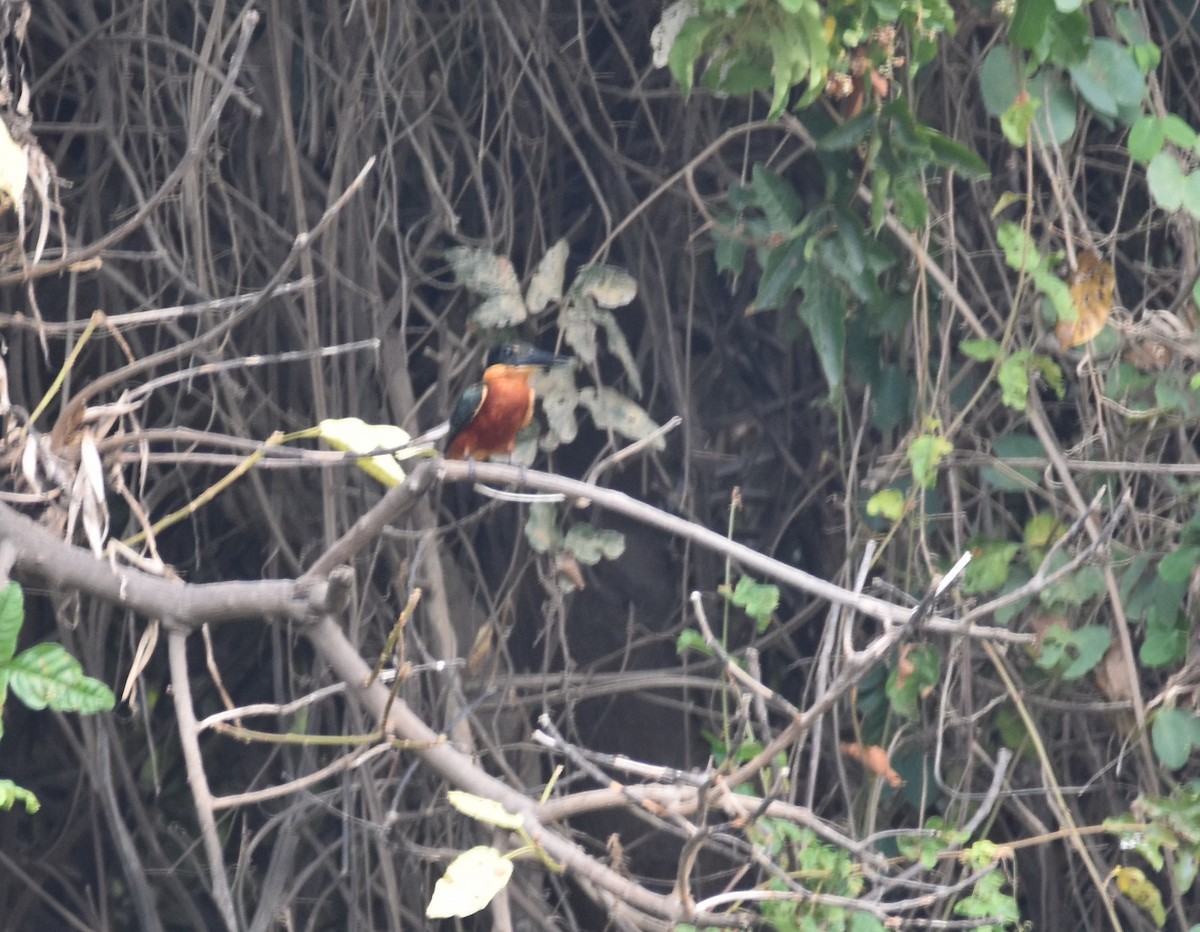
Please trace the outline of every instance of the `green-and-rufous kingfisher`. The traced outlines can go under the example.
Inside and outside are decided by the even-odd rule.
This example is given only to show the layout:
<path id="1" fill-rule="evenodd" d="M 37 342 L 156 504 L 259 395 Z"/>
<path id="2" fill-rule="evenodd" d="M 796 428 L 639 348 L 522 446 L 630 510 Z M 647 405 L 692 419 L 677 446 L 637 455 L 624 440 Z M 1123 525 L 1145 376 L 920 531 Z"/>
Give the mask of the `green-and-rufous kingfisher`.
<path id="1" fill-rule="evenodd" d="M 510 455 L 514 449 L 517 436 L 532 420 L 537 395 L 529 383 L 529 376 L 538 369 L 567 363 L 570 358 L 539 349 L 523 342 L 509 342 L 492 349 L 488 355 L 486 368 L 481 381 L 468 387 L 460 397 L 451 415 L 445 455 L 448 459 L 484 461 L 495 455 Z"/>

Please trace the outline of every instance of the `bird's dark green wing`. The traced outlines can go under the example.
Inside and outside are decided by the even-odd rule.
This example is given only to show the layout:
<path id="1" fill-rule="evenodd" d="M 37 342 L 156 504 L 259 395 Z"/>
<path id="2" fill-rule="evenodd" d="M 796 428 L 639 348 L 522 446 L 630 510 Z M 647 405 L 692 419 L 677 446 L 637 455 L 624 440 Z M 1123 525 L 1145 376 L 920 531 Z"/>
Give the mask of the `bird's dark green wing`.
<path id="1" fill-rule="evenodd" d="M 450 425 L 446 443 L 447 450 L 461 431 L 471 422 L 482 406 L 487 393 L 487 387 L 482 383 L 475 383 L 463 391 L 450 417 Z"/>

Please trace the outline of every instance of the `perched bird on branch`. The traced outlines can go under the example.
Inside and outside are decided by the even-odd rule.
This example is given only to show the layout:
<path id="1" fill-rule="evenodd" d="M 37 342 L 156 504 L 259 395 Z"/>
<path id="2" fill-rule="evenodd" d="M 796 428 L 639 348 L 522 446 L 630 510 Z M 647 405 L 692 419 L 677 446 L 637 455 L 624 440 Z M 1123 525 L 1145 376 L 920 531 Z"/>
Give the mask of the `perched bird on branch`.
<path id="1" fill-rule="evenodd" d="M 535 370 L 567 363 L 570 358 L 539 349 L 523 342 L 510 342 L 494 348 L 488 355 L 486 368 L 481 381 L 468 387 L 460 397 L 451 415 L 445 455 L 448 459 L 472 459 L 483 461 L 495 455 L 512 454 L 518 433 L 532 421 L 537 394 L 529 384 L 529 377 Z"/>

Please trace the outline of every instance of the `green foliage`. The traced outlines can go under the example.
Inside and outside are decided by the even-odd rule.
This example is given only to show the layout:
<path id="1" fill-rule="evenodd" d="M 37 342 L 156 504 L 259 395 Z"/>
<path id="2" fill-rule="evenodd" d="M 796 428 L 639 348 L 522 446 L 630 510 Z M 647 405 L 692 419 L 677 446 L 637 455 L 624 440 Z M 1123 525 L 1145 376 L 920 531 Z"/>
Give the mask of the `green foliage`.
<path id="1" fill-rule="evenodd" d="M 1168 797 L 1140 796 L 1132 803 L 1131 812 L 1105 820 L 1105 828 L 1119 836 L 1122 849 L 1135 851 L 1157 871 L 1164 869 L 1167 851 L 1174 854 L 1174 879 L 1179 890 L 1189 890 L 1196 881 L 1200 865 L 1200 780 L 1193 780 L 1176 787 Z M 1132 823 L 1146 823 L 1135 829 L 1127 827 Z"/>
<path id="2" fill-rule="evenodd" d="M 901 856 L 920 864 L 926 870 L 933 871 L 944 854 L 962 845 L 970 837 L 967 833 L 947 827 L 945 821 L 939 816 L 931 816 L 925 821 L 923 833 L 897 836 L 897 847 Z"/>
<path id="3" fill-rule="evenodd" d="M 1156 711 L 1151 724 L 1151 737 L 1154 750 L 1161 763 L 1172 770 L 1177 770 L 1186 763 L 1193 750 L 1200 749 L 1200 716 L 1194 711 L 1172 708 L 1163 708 Z"/>
<path id="4" fill-rule="evenodd" d="M 889 673 L 886 685 L 886 694 L 893 712 L 912 720 L 920 719 L 920 702 L 941 679 L 941 655 L 937 648 L 931 645 L 912 645 L 903 650 L 898 661 Z"/>
<path id="5" fill-rule="evenodd" d="M 953 446 L 947 439 L 934 432 L 940 425 L 933 421 L 929 426 L 932 432 L 921 434 L 912 440 L 908 449 L 908 457 L 912 470 L 914 482 L 922 488 L 932 488 L 936 481 L 938 467 L 942 460 L 953 451 Z"/>
<path id="6" fill-rule="evenodd" d="M 34 794 L 28 790 L 7 779 L 0 779 L 0 809 L 9 810 L 18 802 L 23 803 L 27 813 L 32 814 L 40 810 L 40 803 Z"/>
<path id="7" fill-rule="evenodd" d="M 1036 288 L 1048 298 L 1056 314 L 1056 320 L 1075 321 L 1078 316 L 1067 285 L 1054 271 L 1064 258 L 1059 252 L 1046 256 L 1040 254 L 1035 243 L 1023 227 L 1015 223 L 1006 221 L 999 224 L 997 231 L 997 242 L 1004 251 L 1005 259 L 1010 268 L 1028 275 Z"/>
<path id="8" fill-rule="evenodd" d="M 58 644 L 41 643 L 16 654 L 17 637 L 24 620 L 23 592 L 17 583 L 9 582 L 0 592 L 0 708 L 9 690 L 26 705 L 35 710 L 50 708 L 56 711 L 72 711 L 86 714 L 111 710 L 115 704 L 115 697 L 105 684 L 83 674 L 81 665 Z"/>
<path id="9" fill-rule="evenodd" d="M 956 904 L 954 910 L 955 914 L 970 919 L 994 919 L 991 924 L 976 926 L 976 929 L 988 932 L 997 932 L 1009 926 L 1015 926 L 1021 921 L 1017 901 L 1011 894 L 1002 891 L 1007 882 L 1005 877 L 1000 871 L 993 871 L 982 876 L 975 885 L 971 893 Z"/>
<path id="10" fill-rule="evenodd" d="M 1096 667 L 1108 649 L 1111 642 L 1111 635 L 1107 627 L 1096 625 L 1087 625 L 1074 629 L 1069 629 L 1059 624 L 1054 624 L 1046 631 L 1041 643 L 1041 651 L 1035 663 L 1043 669 L 1056 671 L 1066 680 L 1079 679 Z"/>
<path id="11" fill-rule="evenodd" d="M 17 654 L 16 648 L 24 617 L 23 591 L 18 583 L 10 581 L 0 591 L 0 710 L 4 706 L 9 690 L 30 709 L 80 712 L 85 714 L 111 710 L 115 704 L 115 697 L 105 684 L 84 674 L 81 665 L 60 644 L 40 643 Z M 39 804 L 34 794 L 4 779 L 0 784 L 0 808 L 10 809 L 15 802 L 22 802 L 30 813 L 38 811 Z M 4 730 L 0 722 L 0 738 Z"/>
<path id="12" fill-rule="evenodd" d="M 1020 544 L 1003 540 L 979 541 L 972 545 L 972 560 L 965 570 L 962 585 L 963 592 L 970 595 L 997 591 L 1007 582 L 1012 563 L 1021 548 Z"/>
<path id="13" fill-rule="evenodd" d="M 1062 370 L 1056 362 L 1048 356 L 1036 353 L 1028 348 L 1023 348 L 1006 357 L 997 370 L 997 382 L 1001 388 L 1003 404 L 1017 411 L 1027 410 L 1030 387 L 1030 374 L 1035 373 L 1041 376 L 1058 397 L 1064 397 L 1066 386 Z"/>
<path id="14" fill-rule="evenodd" d="M 812 831 L 785 820 L 764 817 L 756 820 L 747 830 L 747 836 L 756 849 L 809 891 L 853 900 L 864 892 L 865 883 L 857 864 L 847 851 L 824 842 Z M 826 905 L 801 896 L 763 902 L 759 906 L 766 927 L 776 930 L 806 930 L 819 929 L 842 930 L 883 930 L 882 924 L 870 914 L 840 906 Z M 780 879 L 774 878 L 766 884 L 766 888 L 785 892 L 790 888 Z"/>
<path id="15" fill-rule="evenodd" d="M 564 532 L 559 528 L 557 507 L 554 503 L 538 502 L 532 504 L 524 528 L 525 538 L 534 552 L 553 557 L 561 561 L 566 560 L 589 566 L 598 564 L 602 560 L 619 558 L 625 551 L 625 536 L 614 530 L 598 528 L 588 523 L 574 523 Z M 560 572 L 557 577 L 560 588 L 565 592 L 574 591 L 580 582 L 574 573 Z"/>
<path id="16" fill-rule="evenodd" d="M 845 353 L 848 342 L 874 345 L 878 334 L 894 326 L 888 321 L 896 299 L 881 284 L 880 277 L 897 263 L 895 254 L 886 244 L 869 236 L 858 217 L 829 203 L 806 214 L 802 199 L 789 182 L 766 166 L 755 165 L 750 186 L 732 186 L 728 200 L 736 212 L 723 216 L 723 227 L 716 230 L 718 269 L 739 274 L 744 270 L 746 250 L 751 247 L 761 272 L 756 296 L 747 313 L 778 309 L 795 302 L 796 315 L 809 332 L 832 397 L 840 397 L 845 376 Z M 866 313 L 851 314 L 852 303 L 861 307 Z M 874 353 L 871 365 L 879 367 Z"/>
<path id="17" fill-rule="evenodd" d="M 866 505 L 866 513 L 872 517 L 880 516 L 894 522 L 898 521 L 904 516 L 906 509 L 906 497 L 900 489 L 889 488 L 880 491 L 871 496 Z"/>
<path id="18" fill-rule="evenodd" d="M 667 65 L 686 97 L 690 94 L 698 65 L 701 70 L 700 83 L 708 89 L 723 94 L 741 95 L 769 88 L 773 94 L 769 117 L 777 117 L 783 110 L 792 87 L 808 81 L 801 105 L 812 102 L 823 89 L 831 54 L 818 0 L 783 0 L 763 3 L 727 2 L 720 0 L 701 0 L 690 5 L 689 15 L 667 52 Z"/>
<path id="19" fill-rule="evenodd" d="M 729 596 L 732 604 L 743 609 L 756 623 L 757 630 L 760 634 L 766 630 L 779 603 L 780 591 L 777 585 L 759 583 L 746 576 L 742 576 Z"/>
<path id="20" fill-rule="evenodd" d="M 911 230 L 924 228 L 928 213 L 928 203 L 923 186 L 927 173 L 936 168 L 951 170 L 971 180 L 983 180 L 991 174 L 978 155 L 962 144 L 916 121 L 904 100 L 894 100 L 877 109 L 867 110 L 824 135 L 818 142 L 818 150 L 831 153 L 863 148 L 870 154 L 872 193 L 872 230 L 877 232 L 882 225 L 888 204 L 892 204 L 900 221 Z"/>
<path id="21" fill-rule="evenodd" d="M 982 478 L 991 486 L 997 490 L 1011 492 L 1020 492 L 1037 485 L 1040 480 L 1040 474 L 1037 468 L 988 466 L 982 470 Z M 997 460 L 1027 458 L 1045 458 L 1045 450 L 1037 438 L 1027 433 L 1014 432 L 997 436 L 992 440 L 992 451 Z"/>

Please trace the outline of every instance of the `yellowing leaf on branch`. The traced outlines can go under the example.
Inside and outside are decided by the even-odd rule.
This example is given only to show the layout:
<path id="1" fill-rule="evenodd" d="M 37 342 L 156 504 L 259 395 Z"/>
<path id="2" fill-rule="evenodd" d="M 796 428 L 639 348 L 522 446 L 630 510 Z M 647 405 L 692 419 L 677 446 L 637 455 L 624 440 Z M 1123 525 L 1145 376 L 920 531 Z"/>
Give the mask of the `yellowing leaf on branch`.
<path id="1" fill-rule="evenodd" d="M 1056 326 L 1056 334 L 1060 346 L 1063 350 L 1086 343 L 1095 338 L 1107 323 L 1114 302 L 1115 273 L 1112 266 L 1093 251 L 1086 251 L 1079 256 L 1078 267 L 1068 280 L 1069 292 L 1077 316 L 1074 321 L 1060 318 Z"/>
<path id="2" fill-rule="evenodd" d="M 1166 918 L 1160 891 L 1145 875 L 1143 871 L 1137 868 L 1118 866 L 1110 874 L 1120 892 L 1151 917 L 1158 928 L 1163 928 Z"/>
<path id="3" fill-rule="evenodd" d="M 331 446 L 340 451 L 354 453 L 371 453 L 377 450 L 393 451 L 356 459 L 355 464 L 385 486 L 392 487 L 404 482 L 405 474 L 398 464 L 398 460 L 423 454 L 426 450 L 420 447 L 401 449 L 412 439 L 408 433 L 393 425 L 370 425 L 358 418 L 324 419 L 318 426 L 318 435 Z"/>
<path id="4" fill-rule="evenodd" d="M 29 171 L 28 151 L 13 139 L 6 123 L 0 118 L 0 212 L 12 205 L 20 205 L 23 198 Z"/>
<path id="5" fill-rule="evenodd" d="M 433 895 L 425 913 L 430 918 L 466 917 L 484 908 L 507 883 L 513 871 L 513 865 L 495 849 L 487 846 L 477 846 L 456 857 L 447 868 L 445 874 L 437 881 Z"/>

